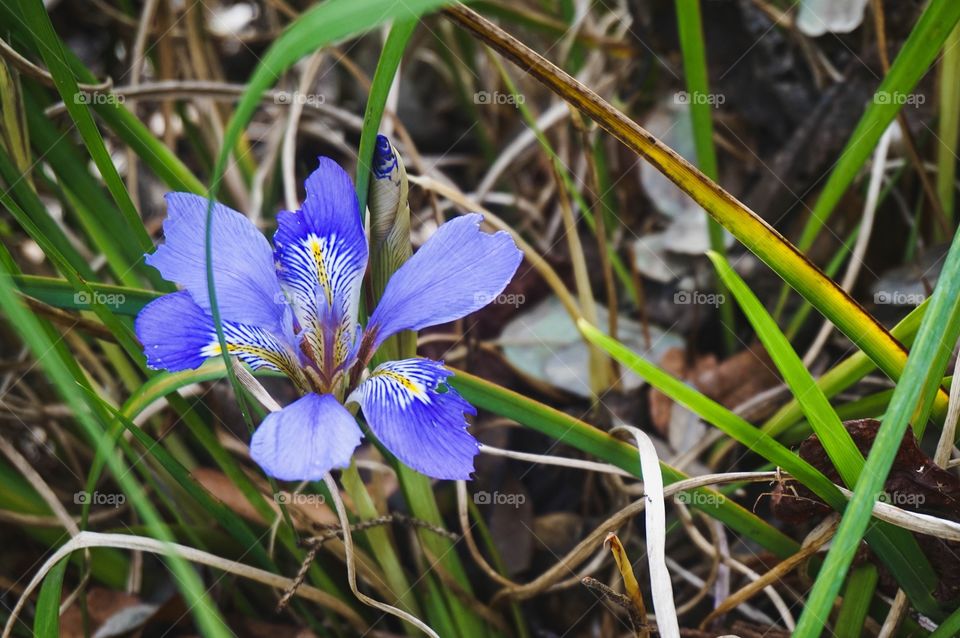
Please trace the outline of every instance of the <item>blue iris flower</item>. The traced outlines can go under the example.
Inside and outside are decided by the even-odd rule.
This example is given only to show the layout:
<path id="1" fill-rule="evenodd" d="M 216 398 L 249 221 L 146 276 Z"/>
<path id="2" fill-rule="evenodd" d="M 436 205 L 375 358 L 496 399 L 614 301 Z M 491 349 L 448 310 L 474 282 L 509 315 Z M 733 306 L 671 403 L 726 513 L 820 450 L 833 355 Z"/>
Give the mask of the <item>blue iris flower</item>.
<path id="1" fill-rule="evenodd" d="M 467 431 L 466 415 L 477 411 L 446 382 L 452 372 L 435 360 L 416 358 L 387 362 L 365 373 L 378 347 L 393 334 L 451 322 L 479 309 L 502 292 L 521 262 L 521 253 L 508 233 L 480 231 L 480 214 L 469 214 L 443 224 L 427 242 L 392 275 L 364 330 L 357 319 L 361 284 L 367 266 L 368 251 L 354 186 L 346 172 L 330 158 L 319 158 L 319 168 L 306 179 L 306 198 L 298 212 L 280 211 L 273 246 L 245 216 L 218 203 L 212 212 L 213 270 L 218 305 L 228 352 L 254 369 L 273 369 L 288 375 L 302 393 L 301 399 L 267 416 L 251 438 L 251 457 L 271 476 L 284 480 L 319 480 L 332 468 L 346 468 L 363 435 L 347 404 L 356 403 L 377 439 L 405 464 L 426 475 L 442 479 L 469 479 L 479 444 Z M 192 369 L 221 353 L 212 316 L 206 277 L 205 234 L 207 199 L 187 193 L 167 194 L 168 216 L 164 224 L 165 242 L 145 259 L 165 277 L 183 288 L 149 303 L 136 318 L 136 330 L 151 368 L 172 371 Z"/>

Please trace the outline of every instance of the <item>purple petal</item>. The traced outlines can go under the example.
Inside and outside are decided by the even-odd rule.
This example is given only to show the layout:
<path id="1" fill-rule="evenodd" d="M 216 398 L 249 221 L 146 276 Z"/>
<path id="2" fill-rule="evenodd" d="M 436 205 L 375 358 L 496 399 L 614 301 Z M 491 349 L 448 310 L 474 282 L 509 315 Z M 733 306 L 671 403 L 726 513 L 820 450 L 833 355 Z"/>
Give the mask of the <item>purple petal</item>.
<path id="1" fill-rule="evenodd" d="M 197 368 L 208 358 L 218 356 L 221 352 L 212 317 L 201 308 L 187 291 L 180 291 L 156 299 L 142 309 L 135 322 L 135 331 L 144 348 L 149 368 L 167 370 L 171 372 Z M 281 371 L 292 377 L 298 374 L 297 357 L 289 342 L 283 337 L 257 326 L 226 321 L 223 324 L 228 351 L 255 369 L 264 368 Z"/>
<path id="2" fill-rule="evenodd" d="M 214 205 L 212 219 L 213 272 L 221 318 L 229 321 L 275 328 L 283 324 L 285 307 L 273 261 L 273 253 L 265 236 L 243 215 L 219 203 Z M 203 310 L 211 312 L 206 272 L 205 231 L 208 200 L 196 195 L 185 193 L 171 193 L 166 196 L 169 213 L 163 226 L 166 241 L 153 253 L 146 256 L 146 262 L 160 271 L 163 277 L 184 287 Z"/>
<path id="3" fill-rule="evenodd" d="M 415 330 L 456 320 L 485 306 L 500 294 L 513 276 L 522 258 L 522 254 L 508 233 L 501 231 L 490 235 L 480 230 L 481 214 L 469 214 L 444 224 L 390 279 L 382 297 L 368 324 L 368 331 L 376 330 L 375 347 L 394 334 L 403 330 Z"/>
<path id="4" fill-rule="evenodd" d="M 278 479 L 293 481 L 322 479 L 331 469 L 348 467 L 354 450 L 360 444 L 362 433 L 353 416 L 331 395 L 307 394 L 278 412 L 274 412 L 268 415 L 253 435 L 250 448 L 251 456 L 267 474 Z"/>
<path id="5" fill-rule="evenodd" d="M 361 281 L 367 264 L 367 245 L 354 186 L 346 172 L 331 159 L 320 157 L 319 166 L 305 181 L 307 197 L 300 210 L 293 212 L 283 211 L 277 215 L 278 227 L 274 239 L 279 275 L 285 292 L 292 303 L 298 321 L 303 329 L 318 333 L 336 331 L 352 340 L 356 323 Z M 330 337 L 328 344 L 336 341 L 342 352 L 351 345 Z M 336 326 L 326 325 L 335 318 Z"/>
<path id="6" fill-rule="evenodd" d="M 381 364 L 347 399 L 360 405 L 368 425 L 383 445 L 408 466 L 426 475 L 441 479 L 468 479 L 474 470 L 473 460 L 479 449 L 477 441 L 468 432 L 464 414 L 476 415 L 476 410 L 444 381 L 453 374 L 439 362 L 426 359 L 408 359 Z"/>

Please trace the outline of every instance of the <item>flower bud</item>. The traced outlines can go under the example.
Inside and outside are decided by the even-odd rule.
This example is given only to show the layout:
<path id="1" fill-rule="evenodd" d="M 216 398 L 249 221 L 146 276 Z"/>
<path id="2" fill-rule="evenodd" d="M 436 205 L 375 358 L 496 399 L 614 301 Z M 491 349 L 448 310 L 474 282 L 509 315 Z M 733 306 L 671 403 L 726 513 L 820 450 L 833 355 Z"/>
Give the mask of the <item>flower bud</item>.
<path id="1" fill-rule="evenodd" d="M 409 187 L 404 165 L 397 151 L 385 136 L 378 134 L 372 164 L 372 180 L 369 187 L 368 205 L 370 212 L 370 249 L 372 309 L 379 300 L 391 276 L 412 254 L 410 219 L 408 196 Z M 416 352 L 416 334 L 404 331 L 387 340 L 379 349 L 378 356 L 395 359 L 413 356 Z"/>
<path id="2" fill-rule="evenodd" d="M 372 165 L 373 179 L 370 184 L 368 204 L 370 211 L 370 248 L 371 268 L 374 302 L 379 299 L 389 278 L 412 254 L 410 235 L 410 211 L 408 201 L 408 182 L 402 160 L 386 136 L 378 135 Z"/>

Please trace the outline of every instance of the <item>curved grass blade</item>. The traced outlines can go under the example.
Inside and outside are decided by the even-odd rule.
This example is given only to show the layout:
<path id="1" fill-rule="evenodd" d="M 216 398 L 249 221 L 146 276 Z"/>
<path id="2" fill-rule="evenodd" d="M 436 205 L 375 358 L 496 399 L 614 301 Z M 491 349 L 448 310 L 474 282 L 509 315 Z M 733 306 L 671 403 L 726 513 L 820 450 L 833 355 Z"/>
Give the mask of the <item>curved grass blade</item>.
<path id="1" fill-rule="evenodd" d="M 864 461 L 861 453 L 828 400 L 772 318 L 759 300 L 723 258 L 711 251 L 707 253 L 719 276 L 734 296 L 770 357 L 782 375 L 792 394 L 796 398 L 813 429 L 844 482 L 849 486 L 854 485 L 862 469 Z"/>
<path id="2" fill-rule="evenodd" d="M 828 397 L 832 397 L 846 389 L 877 368 L 875 364 L 861 351 L 850 356 L 821 376 L 817 384 Z M 775 437 L 802 419 L 803 411 L 797 399 L 792 399 L 769 418 L 761 427 L 764 432 Z M 913 310 L 890 331 L 893 336 L 908 346 L 912 343 L 929 303 L 929 298 Z M 938 422 L 942 423 L 946 413 L 933 413 Z"/>
<path id="3" fill-rule="evenodd" d="M 836 284 L 826 276 L 778 232 L 730 194 L 632 120 L 587 87 L 522 43 L 468 8 L 460 5 L 445 10 L 445 15 L 514 62 L 521 68 L 568 102 L 581 110 L 629 148 L 648 161 L 703 207 L 713 217 L 813 305 L 873 360 L 893 380 L 900 379 L 907 356 L 906 350 L 889 332 Z M 935 397 L 935 410 L 945 412 L 948 396 L 940 390 Z M 944 6 L 943 0 L 935 0 L 932 6 Z"/>

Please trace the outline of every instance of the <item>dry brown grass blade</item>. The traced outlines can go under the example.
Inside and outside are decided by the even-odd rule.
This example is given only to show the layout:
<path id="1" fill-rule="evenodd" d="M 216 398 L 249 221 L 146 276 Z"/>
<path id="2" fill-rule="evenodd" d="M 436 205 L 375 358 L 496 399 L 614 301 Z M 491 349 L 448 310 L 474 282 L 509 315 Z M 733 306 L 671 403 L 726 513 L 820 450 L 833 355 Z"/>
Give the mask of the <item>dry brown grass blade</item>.
<path id="1" fill-rule="evenodd" d="M 609 548 L 624 582 L 624 586 L 628 599 L 640 618 L 646 618 L 646 610 L 641 591 L 630 561 L 625 549 L 616 533 L 611 531 L 604 540 L 604 544 Z M 645 638 L 650 634 L 645 625 L 635 626 L 637 636 Z"/>

